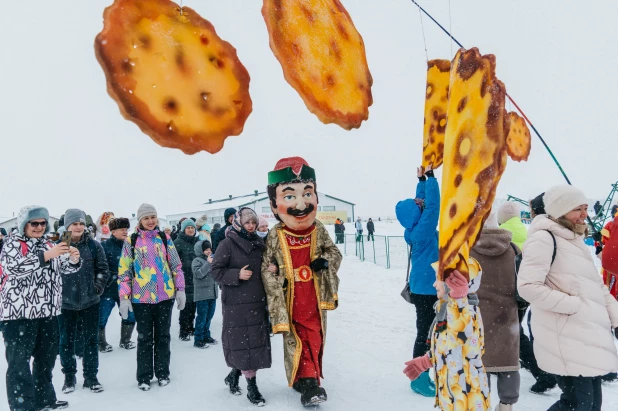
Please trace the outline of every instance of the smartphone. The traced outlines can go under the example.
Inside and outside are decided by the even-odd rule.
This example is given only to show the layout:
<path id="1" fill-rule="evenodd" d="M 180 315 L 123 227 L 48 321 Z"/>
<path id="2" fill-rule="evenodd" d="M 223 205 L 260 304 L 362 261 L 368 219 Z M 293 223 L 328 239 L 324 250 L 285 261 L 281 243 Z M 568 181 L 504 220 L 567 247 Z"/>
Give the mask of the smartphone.
<path id="1" fill-rule="evenodd" d="M 71 244 L 72 232 L 70 231 L 66 231 L 62 234 L 61 238 L 61 242 L 64 242 L 69 248 Z"/>

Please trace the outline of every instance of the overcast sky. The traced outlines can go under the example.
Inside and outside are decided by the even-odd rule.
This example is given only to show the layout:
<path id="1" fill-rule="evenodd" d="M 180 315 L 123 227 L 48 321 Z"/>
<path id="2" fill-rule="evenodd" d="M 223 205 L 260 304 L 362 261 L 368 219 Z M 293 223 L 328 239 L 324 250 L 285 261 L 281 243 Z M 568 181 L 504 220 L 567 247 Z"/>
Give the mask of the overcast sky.
<path id="1" fill-rule="evenodd" d="M 306 107 L 295 91 L 285 82 L 280 65 L 271 52 L 259 0 L 184 0 L 184 5 L 192 7 L 215 26 L 219 36 L 233 44 L 251 76 L 250 90 L 254 108 L 240 137 L 229 137 L 223 150 L 214 156 L 205 152 L 191 156 L 156 145 L 132 123 L 123 119 L 115 102 L 107 95 L 104 74 L 94 55 L 93 42 L 102 25 L 102 12 L 113 0 L 30 0 L 0 14 L 0 216 L 10 216 L 24 205 L 35 203 L 47 206 L 53 215 L 61 215 L 67 208 L 80 207 L 95 218 L 103 211 L 110 210 L 119 215 L 130 215 L 143 202 L 153 203 L 163 215 L 213 199 L 265 190 L 267 174 L 281 157 L 301 155 L 316 169 L 319 191 L 356 203 L 359 215 L 393 215 L 395 202 L 415 194 L 415 169 L 421 158 L 426 61 L 418 9 L 408 0 L 342 0 L 364 40 L 374 84 L 370 119 L 358 130 L 346 131 L 334 125 L 323 125 Z M 549 0 L 539 1 L 451 0 L 452 33 L 466 46 L 497 55 L 497 75 L 545 138 L 574 184 L 582 188 L 590 198 L 604 198 L 618 178 L 618 133 L 616 127 L 618 80 L 618 8 L 613 0 L 586 2 Z M 527 199 L 562 181 L 560 173 L 535 135 L 529 163 L 510 162 L 497 191 L 500 198 L 510 194 Z M 452 58 L 457 49 L 429 19 L 423 18 L 429 58 Z M 432 15 L 449 27 L 448 0 L 418 0 Z"/>

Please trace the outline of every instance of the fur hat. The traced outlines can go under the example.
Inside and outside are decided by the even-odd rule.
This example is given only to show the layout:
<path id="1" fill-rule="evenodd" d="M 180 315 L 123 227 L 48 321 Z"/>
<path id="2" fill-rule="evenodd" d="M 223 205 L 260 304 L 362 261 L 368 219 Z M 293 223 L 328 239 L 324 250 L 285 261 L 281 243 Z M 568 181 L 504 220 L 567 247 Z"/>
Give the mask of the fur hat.
<path id="1" fill-rule="evenodd" d="M 36 205 L 32 205 L 21 208 L 19 212 L 17 218 L 18 231 L 21 236 L 23 236 L 25 232 L 25 227 L 27 223 L 33 220 L 38 219 L 45 219 L 48 223 L 46 227 L 45 234 L 50 231 L 49 222 L 49 214 L 47 209 L 41 206 Z"/>
<path id="2" fill-rule="evenodd" d="M 137 213 L 137 217 L 138 223 L 145 217 L 152 216 L 157 216 L 157 212 L 154 206 L 153 206 L 149 204 L 145 203 L 139 206 Z"/>
<path id="3" fill-rule="evenodd" d="M 123 228 L 129 229 L 130 227 L 130 222 L 128 218 L 124 218 L 121 217 L 117 218 L 113 218 L 109 220 L 108 224 L 110 231 L 113 231 L 119 229 L 125 229 Z"/>
<path id="4" fill-rule="evenodd" d="M 199 230 L 200 229 L 207 223 L 207 219 L 208 219 L 206 214 L 205 214 L 201 216 L 196 220 L 196 226 Z"/>
<path id="5" fill-rule="evenodd" d="M 521 212 L 519 204 L 511 201 L 507 201 L 499 207 L 497 214 L 497 222 L 500 226 L 514 217 L 521 218 Z"/>
<path id="6" fill-rule="evenodd" d="M 548 215 L 555 218 L 559 218 L 565 215 L 579 206 L 583 204 L 588 204 L 588 200 L 583 192 L 579 189 L 570 185 L 561 185 L 559 186 L 555 186 L 546 191 L 544 198 L 545 209 L 546 209 Z"/>
<path id="7" fill-rule="evenodd" d="M 84 211 L 77 209 L 68 209 L 65 214 L 64 221 L 64 226 L 68 229 L 71 224 L 78 223 L 83 223 L 85 226 L 87 222 L 86 219 L 86 215 Z"/>
<path id="8" fill-rule="evenodd" d="M 197 228 L 195 223 L 189 218 L 188 218 L 184 220 L 181 225 L 181 231 L 184 232 L 187 227 L 192 227 Z"/>

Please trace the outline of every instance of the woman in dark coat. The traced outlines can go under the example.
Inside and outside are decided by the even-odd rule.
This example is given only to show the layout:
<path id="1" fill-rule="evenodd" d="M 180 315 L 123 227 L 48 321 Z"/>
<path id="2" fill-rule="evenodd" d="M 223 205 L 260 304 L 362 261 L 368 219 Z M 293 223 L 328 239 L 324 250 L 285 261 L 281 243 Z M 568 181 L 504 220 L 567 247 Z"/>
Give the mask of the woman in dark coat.
<path id="1" fill-rule="evenodd" d="M 247 378 L 248 400 L 255 405 L 264 405 L 265 401 L 256 384 L 256 373 L 258 369 L 271 368 L 271 351 L 265 293 L 261 275 L 262 254 L 265 247 L 262 239 L 256 234 L 259 219 L 251 208 L 242 208 L 236 214 L 230 231 L 225 239 L 219 243 L 212 265 L 212 278 L 222 286 L 222 310 L 223 314 L 222 343 L 226 364 L 233 369 L 224 380 L 233 395 L 240 395 L 241 391 L 238 385 L 239 378 L 241 373 Z"/>
<path id="2" fill-rule="evenodd" d="M 184 309 L 180 311 L 179 320 L 179 337 L 181 341 L 190 341 L 190 336 L 194 334 L 194 323 L 197 307 L 194 301 L 194 287 L 193 280 L 192 263 L 196 256 L 194 252 L 194 247 L 199 239 L 195 237 L 196 229 L 195 223 L 190 219 L 185 219 L 181 225 L 181 229 L 174 241 L 175 246 L 182 263 L 182 268 L 185 278 L 186 303 Z"/>

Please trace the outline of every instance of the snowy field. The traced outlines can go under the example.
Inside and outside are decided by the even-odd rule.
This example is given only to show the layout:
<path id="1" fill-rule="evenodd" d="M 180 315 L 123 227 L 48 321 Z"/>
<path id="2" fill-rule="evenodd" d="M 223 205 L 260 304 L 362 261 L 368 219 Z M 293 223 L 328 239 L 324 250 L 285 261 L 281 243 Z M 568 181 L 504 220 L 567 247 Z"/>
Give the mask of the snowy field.
<path id="1" fill-rule="evenodd" d="M 433 400 L 412 393 L 406 378 L 402 373 L 404 362 L 410 359 L 415 335 L 414 329 L 415 319 L 413 306 L 406 304 L 399 296 L 405 275 L 402 270 L 386 270 L 367 262 L 360 263 L 355 256 L 345 257 L 341 270 L 340 307 L 329 315 L 329 327 L 324 361 L 325 387 L 329 397 L 328 402 L 319 406 L 320 410 L 432 410 Z M 201 351 L 192 347 L 192 342 L 181 342 L 178 338 L 178 312 L 175 308 L 172 335 L 171 384 L 163 389 L 154 383 L 151 392 L 141 392 L 135 387 L 136 351 L 125 351 L 118 348 L 120 320 L 115 309 L 108 325 L 108 341 L 116 347 L 113 352 L 100 355 L 99 379 L 106 389 L 103 393 L 93 394 L 81 389 L 82 377 L 78 374 L 78 390 L 67 396 L 59 392 L 58 397 L 69 401 L 71 410 L 102 411 L 128 409 L 148 411 L 153 410 L 255 410 L 245 397 L 246 385 L 242 379 L 243 397 L 229 395 L 223 381 L 227 371 L 220 344 Z M 267 407 L 276 411 L 301 410 L 298 393 L 287 387 L 283 363 L 281 335 L 272 338 L 273 348 L 273 367 L 258 373 L 258 385 L 267 402 Z M 560 390 L 556 388 L 546 395 L 534 395 L 527 391 L 534 381 L 528 371 L 522 371 L 521 398 L 515 410 L 545 410 L 558 398 Z M 604 399 L 603 410 L 618 410 L 618 385 L 603 385 Z M 54 372 L 54 382 L 57 392 L 62 388 L 63 380 L 59 359 Z M 219 340 L 221 329 L 220 305 L 212 325 L 214 336 Z M 0 409 L 7 409 L 5 388 L 0 390 Z M 7 362 L 0 360 L 0 373 L 4 375 Z M 497 402 L 497 393 L 491 393 L 494 406 Z"/>

